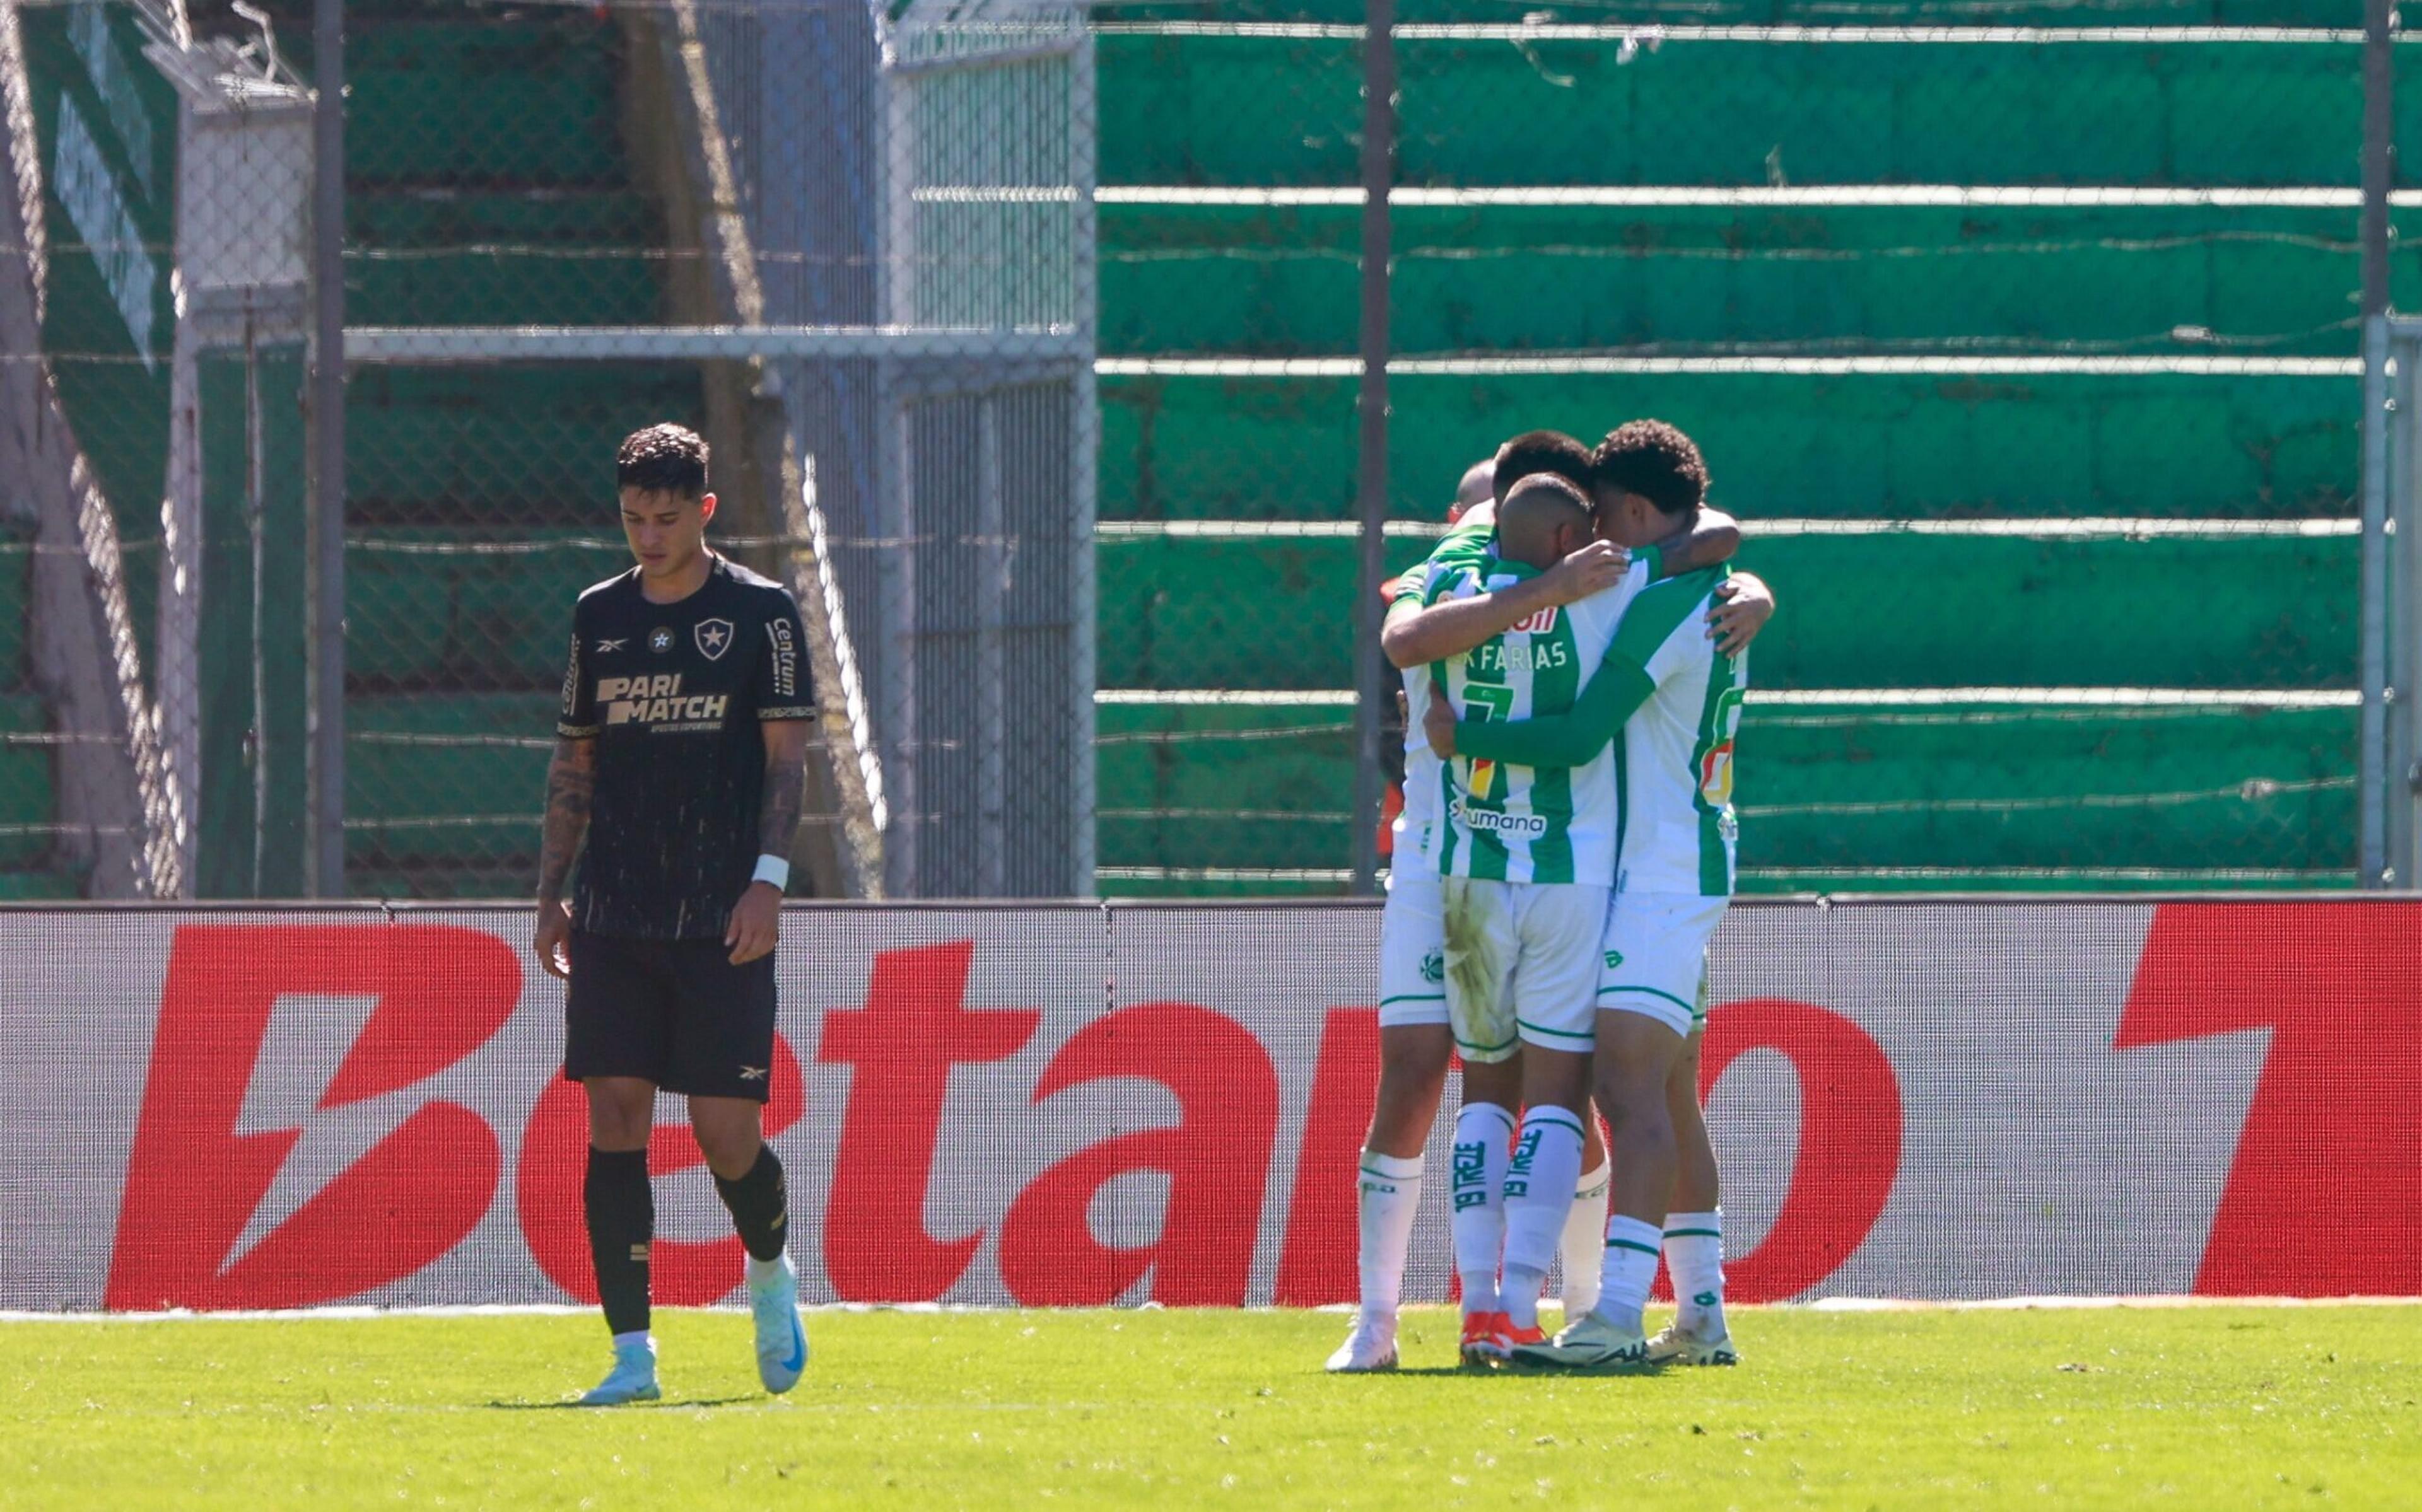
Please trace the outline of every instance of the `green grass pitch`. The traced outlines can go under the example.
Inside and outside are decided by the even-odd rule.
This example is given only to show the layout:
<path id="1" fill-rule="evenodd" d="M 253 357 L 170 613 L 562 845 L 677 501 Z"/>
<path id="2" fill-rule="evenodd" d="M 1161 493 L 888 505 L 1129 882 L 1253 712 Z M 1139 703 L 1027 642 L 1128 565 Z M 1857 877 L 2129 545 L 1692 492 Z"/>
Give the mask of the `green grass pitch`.
<path id="1" fill-rule="evenodd" d="M 796 1392 L 774 1400 L 757 1389 L 744 1316 L 684 1311 L 658 1315 L 666 1402 L 602 1412 L 559 1408 L 607 1364 L 601 1325 L 583 1316 L 31 1322 L 0 1326 L 0 1507 L 601 1507 L 1183 1505 L 1187 1507 L 1614 1505 L 1650 1498 L 1660 1507 L 2414 1506 L 2422 1487 L 2422 1306 L 1843 1312 L 1753 1308 L 1735 1315 L 1744 1366 L 1587 1379 L 1454 1370 L 1454 1315 L 1426 1308 L 1407 1314 L 1402 1374 L 1330 1379 L 1318 1366 L 1345 1329 L 1341 1315 L 1278 1312 L 821 1312 L 810 1317 L 814 1360 Z"/>

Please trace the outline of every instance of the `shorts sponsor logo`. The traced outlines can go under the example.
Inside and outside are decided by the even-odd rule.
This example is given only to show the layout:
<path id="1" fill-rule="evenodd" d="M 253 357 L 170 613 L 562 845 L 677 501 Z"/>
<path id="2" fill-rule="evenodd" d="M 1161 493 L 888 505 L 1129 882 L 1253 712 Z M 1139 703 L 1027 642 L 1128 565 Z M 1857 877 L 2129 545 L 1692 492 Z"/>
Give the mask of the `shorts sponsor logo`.
<path id="1" fill-rule="evenodd" d="M 1618 950 L 1609 950 L 1604 953 L 1604 959 L 1606 967 L 1610 969 L 1620 968 L 1623 964 L 1626 957 Z"/>
<path id="2" fill-rule="evenodd" d="M 1423 981 L 1434 985 L 1442 983 L 1445 974 L 1443 953 L 1441 949 L 1432 949 L 1424 955 L 1420 966 L 1420 974 Z"/>
<path id="3" fill-rule="evenodd" d="M 699 651 L 710 661 L 718 660 L 730 647 L 733 635 L 733 625 L 729 619 L 711 618 L 699 622 L 694 628 L 694 638 Z"/>
<path id="4" fill-rule="evenodd" d="M 1458 800 L 1455 810 L 1457 819 L 1470 831 L 1534 839 L 1545 836 L 1549 823 L 1544 817 L 1533 814 L 1509 814 L 1476 807 Z"/>

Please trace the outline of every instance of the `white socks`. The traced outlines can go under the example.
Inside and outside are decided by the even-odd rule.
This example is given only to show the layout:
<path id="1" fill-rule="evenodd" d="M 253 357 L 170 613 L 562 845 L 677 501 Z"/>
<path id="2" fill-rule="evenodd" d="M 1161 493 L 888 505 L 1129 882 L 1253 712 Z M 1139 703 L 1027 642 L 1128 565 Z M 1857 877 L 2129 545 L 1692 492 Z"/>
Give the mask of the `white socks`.
<path id="1" fill-rule="evenodd" d="M 1364 1319 L 1394 1319 L 1423 1181 L 1423 1161 L 1420 1155 L 1403 1159 L 1365 1149 L 1361 1152 L 1358 1200 L 1360 1302 Z"/>
<path id="2" fill-rule="evenodd" d="M 1468 1103 L 1459 1112 L 1455 1127 L 1452 1229 L 1456 1269 L 1462 1289 L 1462 1309 L 1467 1315 L 1499 1310 L 1497 1277 L 1505 1227 L 1502 1189 L 1516 1119 L 1504 1107 L 1487 1103 Z"/>
<path id="3" fill-rule="evenodd" d="M 1720 1211 L 1668 1214 L 1663 1233 L 1664 1258 L 1673 1282 L 1677 1306 L 1675 1326 L 1684 1332 L 1704 1335 L 1724 1333 L 1722 1310 L 1722 1217 Z"/>
<path id="4" fill-rule="evenodd" d="M 1558 1250 L 1563 1270 L 1563 1299 L 1565 1320 L 1575 1322 L 1594 1309 L 1599 1295 L 1611 1181 L 1611 1161 L 1581 1176 Z"/>
<path id="5" fill-rule="evenodd" d="M 656 1351 L 651 1330 L 639 1330 L 612 1335 L 612 1347 L 618 1357 L 631 1349 L 643 1349 L 653 1358 Z"/>
<path id="6" fill-rule="evenodd" d="M 1642 1333 L 1642 1317 L 1657 1272 L 1661 1235 L 1657 1225 L 1636 1219 L 1618 1215 L 1610 1217 L 1606 1229 L 1604 1279 L 1596 1315 L 1635 1333 Z"/>
<path id="7" fill-rule="evenodd" d="M 1565 1228 L 1581 1162 L 1583 1137 L 1578 1115 L 1561 1107 L 1543 1105 L 1527 1110 L 1504 1180 L 1504 1216 L 1503 1281 L 1500 1304 L 1517 1329 L 1536 1327 L 1538 1295 Z"/>

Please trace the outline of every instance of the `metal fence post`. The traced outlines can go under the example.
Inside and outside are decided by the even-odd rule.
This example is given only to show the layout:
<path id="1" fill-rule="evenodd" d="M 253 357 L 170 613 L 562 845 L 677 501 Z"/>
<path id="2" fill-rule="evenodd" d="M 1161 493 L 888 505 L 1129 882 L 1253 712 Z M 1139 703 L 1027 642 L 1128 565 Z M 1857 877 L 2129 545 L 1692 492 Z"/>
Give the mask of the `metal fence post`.
<path id="1" fill-rule="evenodd" d="M 2412 319 L 2388 318 L 2388 351 L 2397 369 L 2388 388 L 2392 409 L 2382 424 L 2387 435 L 2385 486 L 2389 536 L 2385 542 L 2387 615 L 2386 686 L 2392 690 L 2422 687 L 2422 628 L 2415 614 L 2422 601 L 2422 516 L 2415 507 L 2422 487 L 2416 474 L 2422 452 L 2416 445 L 2417 359 L 2422 359 L 2422 335 Z M 2412 891 L 2422 877 L 2422 845 L 2417 845 L 2416 760 L 2422 757 L 2422 700 L 2408 696 L 2386 703 L 2386 762 L 2383 787 L 2385 861 L 2397 887 Z"/>
<path id="2" fill-rule="evenodd" d="M 1353 793 L 1353 889 L 1365 896 L 1376 889 L 1381 768 L 1381 707 L 1390 691 L 1378 652 L 1386 520 L 1389 512 L 1388 445 L 1388 366 L 1390 343 L 1390 189 L 1392 181 L 1397 74 L 1393 45 L 1393 0 L 1367 0 L 1363 60 L 1364 114 L 1360 163 L 1363 207 L 1361 219 L 1358 491 L 1359 553 L 1354 643 L 1357 690 Z"/>
<path id="3" fill-rule="evenodd" d="M 2364 887 L 2383 887 L 2398 880 L 2387 852 L 2387 814 L 2391 783 L 2402 775 L 2386 771 L 2387 706 L 2397 693 L 2388 683 L 2389 647 L 2387 507 L 2388 503 L 2388 299 L 2389 195 L 2394 174 L 2390 38 L 2393 0 L 2366 0 L 2363 71 L 2364 130 L 2362 163 L 2361 272 L 2364 346 L 2361 603 L 2362 713 L 2360 725 L 2358 881 Z"/>
<path id="4" fill-rule="evenodd" d="M 309 664 L 311 892 L 320 897 L 343 896 L 345 858 L 345 429 L 343 244 L 345 206 L 344 111 L 344 13 L 342 0 L 314 0 L 313 328 L 311 388 L 311 625 Z"/>

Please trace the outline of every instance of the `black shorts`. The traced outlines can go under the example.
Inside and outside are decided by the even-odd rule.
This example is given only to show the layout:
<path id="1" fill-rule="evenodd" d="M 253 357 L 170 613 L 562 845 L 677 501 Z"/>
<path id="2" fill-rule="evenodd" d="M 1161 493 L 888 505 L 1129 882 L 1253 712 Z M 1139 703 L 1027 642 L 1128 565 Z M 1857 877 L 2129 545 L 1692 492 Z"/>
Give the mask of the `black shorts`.
<path id="1" fill-rule="evenodd" d="M 730 947 L 716 940 L 648 940 L 574 933 L 571 934 L 565 1075 L 570 1081 L 603 1076 L 639 1078 L 676 1094 L 768 1100 L 777 1008 L 773 954 L 736 967 L 729 961 Z"/>

